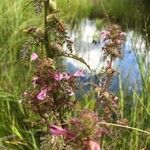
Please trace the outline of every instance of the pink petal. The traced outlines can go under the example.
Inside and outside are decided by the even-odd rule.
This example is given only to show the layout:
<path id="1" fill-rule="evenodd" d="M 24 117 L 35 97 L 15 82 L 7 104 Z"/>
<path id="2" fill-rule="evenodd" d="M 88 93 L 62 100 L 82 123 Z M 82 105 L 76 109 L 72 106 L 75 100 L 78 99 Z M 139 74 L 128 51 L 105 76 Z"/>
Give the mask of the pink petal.
<path id="1" fill-rule="evenodd" d="M 60 81 L 64 78 L 63 74 L 59 73 L 56 73 L 54 76 L 54 77 L 56 81 Z"/>
<path id="2" fill-rule="evenodd" d="M 53 125 L 51 125 L 50 128 L 51 133 L 54 135 L 58 136 L 62 135 L 65 136 L 66 134 L 66 130 L 60 127 Z"/>
<path id="3" fill-rule="evenodd" d="M 78 77 L 85 77 L 83 70 L 80 70 L 76 71 L 73 75 L 73 76 Z"/>
<path id="4" fill-rule="evenodd" d="M 105 38 L 110 35 L 110 32 L 108 31 L 102 31 L 101 34 L 102 38 Z"/>
<path id="5" fill-rule="evenodd" d="M 123 41 L 121 40 L 117 40 L 117 44 L 120 44 L 118 45 L 122 44 Z"/>
<path id="6" fill-rule="evenodd" d="M 100 150 L 100 146 L 97 142 L 90 140 L 87 142 L 86 149 L 84 150 Z"/>
<path id="7" fill-rule="evenodd" d="M 37 59 L 38 57 L 39 56 L 35 53 L 32 53 L 31 57 L 31 61 L 33 61 Z"/>
<path id="8" fill-rule="evenodd" d="M 38 93 L 37 97 L 39 100 L 44 100 L 46 98 L 47 94 L 47 89 L 43 90 L 41 90 L 39 94 Z"/>
<path id="9" fill-rule="evenodd" d="M 60 127 L 53 125 L 50 126 L 50 131 L 53 135 L 58 136 L 63 136 L 67 139 L 71 139 L 75 137 L 74 134 L 66 129 L 64 129 Z"/>

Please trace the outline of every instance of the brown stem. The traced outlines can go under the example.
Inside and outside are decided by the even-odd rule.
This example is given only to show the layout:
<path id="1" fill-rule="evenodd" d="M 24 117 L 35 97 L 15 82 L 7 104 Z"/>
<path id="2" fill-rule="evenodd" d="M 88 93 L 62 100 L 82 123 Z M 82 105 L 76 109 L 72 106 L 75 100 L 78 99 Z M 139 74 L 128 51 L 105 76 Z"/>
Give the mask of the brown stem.
<path id="1" fill-rule="evenodd" d="M 100 98 L 99 96 L 95 103 L 94 110 L 94 112 L 97 112 L 99 108 L 100 104 L 100 99 L 104 96 L 100 96 Z"/>
<path id="2" fill-rule="evenodd" d="M 100 105 L 100 101 L 103 96 L 101 95 L 100 97 L 99 95 L 95 103 L 95 105 L 93 111 L 94 109 L 94 112 L 98 111 L 98 109 Z M 94 87 L 99 89 L 100 90 L 102 89 L 97 85 L 93 83 L 88 82 L 86 83 L 82 86 L 90 85 Z"/>
<path id="3" fill-rule="evenodd" d="M 113 57 L 111 57 L 110 60 L 110 66 L 108 67 L 112 68 Z"/>

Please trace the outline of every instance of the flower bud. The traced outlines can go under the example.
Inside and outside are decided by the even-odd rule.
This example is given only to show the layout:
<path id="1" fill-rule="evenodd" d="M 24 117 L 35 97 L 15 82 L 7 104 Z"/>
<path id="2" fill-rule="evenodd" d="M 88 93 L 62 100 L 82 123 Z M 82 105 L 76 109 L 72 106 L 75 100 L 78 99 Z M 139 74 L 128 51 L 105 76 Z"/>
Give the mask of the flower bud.
<path id="1" fill-rule="evenodd" d="M 61 52 L 63 49 L 62 45 L 58 43 L 55 43 L 51 45 L 48 47 L 54 51 Z"/>
<path id="2" fill-rule="evenodd" d="M 46 17 L 46 21 L 49 22 L 54 21 L 56 17 L 54 14 L 50 14 Z"/>
<path id="3" fill-rule="evenodd" d="M 109 94 L 106 90 L 104 93 L 103 91 L 103 96 L 107 99 L 109 99 Z"/>
<path id="4" fill-rule="evenodd" d="M 34 31 L 38 28 L 34 27 L 30 27 L 28 28 L 23 30 L 23 32 L 27 33 L 31 33 L 36 32 Z"/>
<path id="5" fill-rule="evenodd" d="M 115 71 L 113 69 L 109 68 L 106 70 L 106 74 L 109 76 L 112 76 L 113 75 Z"/>
<path id="6" fill-rule="evenodd" d="M 38 36 L 43 37 L 44 35 L 44 30 L 41 28 L 37 28 L 35 31 L 35 35 Z"/>
<path id="7" fill-rule="evenodd" d="M 43 67 L 53 67 L 51 66 L 55 64 L 54 63 L 53 59 L 49 58 L 45 58 L 42 63 Z"/>
<path id="8" fill-rule="evenodd" d="M 55 11 L 57 8 L 56 2 L 53 0 L 49 0 L 49 3 L 50 11 Z"/>

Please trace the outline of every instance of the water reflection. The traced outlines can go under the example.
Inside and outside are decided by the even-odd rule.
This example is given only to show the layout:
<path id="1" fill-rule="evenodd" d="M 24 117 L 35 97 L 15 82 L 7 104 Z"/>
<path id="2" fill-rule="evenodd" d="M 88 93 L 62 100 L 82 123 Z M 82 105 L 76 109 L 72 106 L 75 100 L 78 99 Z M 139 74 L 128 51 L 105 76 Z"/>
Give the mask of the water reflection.
<path id="1" fill-rule="evenodd" d="M 147 52 L 146 42 L 142 37 L 141 35 L 133 31 L 129 31 L 128 30 L 125 45 L 124 43 L 122 51 L 123 53 L 123 59 L 121 60 L 117 59 L 114 63 L 114 66 L 119 70 L 122 84 L 123 84 L 123 87 L 130 91 L 136 88 L 137 86 L 139 91 L 142 87 L 142 84 L 141 75 L 139 67 L 139 60 L 141 60 L 141 58 L 144 58 L 144 62 L 145 72 L 147 69 L 148 65 L 150 62 L 149 58 L 150 54 L 150 53 Z M 70 34 L 74 42 L 74 53 L 81 57 L 89 64 L 91 68 L 95 73 L 99 73 L 102 67 L 105 66 L 103 58 L 103 53 L 101 49 L 102 49 L 103 43 L 101 38 L 100 37 L 100 32 L 105 29 L 102 27 L 97 32 L 95 21 L 91 21 L 87 19 L 87 20 L 82 21 L 81 23 L 76 30 L 73 30 Z M 71 59 L 67 58 L 66 61 L 67 66 L 68 64 L 68 69 L 69 71 L 73 71 L 77 69 L 78 68 L 82 68 L 86 70 L 88 73 L 88 70 L 85 65 L 84 65 L 78 61 Z M 117 78 L 116 77 L 112 85 L 112 90 L 116 91 L 119 87 L 119 79 Z M 93 43 L 93 37 L 95 36 L 95 32 L 99 34 L 99 40 L 97 43 Z"/>

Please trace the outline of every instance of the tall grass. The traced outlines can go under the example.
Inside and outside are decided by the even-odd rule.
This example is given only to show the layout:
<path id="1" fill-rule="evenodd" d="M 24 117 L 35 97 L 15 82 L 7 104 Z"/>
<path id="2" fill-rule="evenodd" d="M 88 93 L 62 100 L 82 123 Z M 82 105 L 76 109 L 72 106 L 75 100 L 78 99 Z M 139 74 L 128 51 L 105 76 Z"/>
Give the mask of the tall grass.
<path id="1" fill-rule="evenodd" d="M 148 118 L 150 117 L 150 104 L 149 102 L 150 98 L 149 93 L 148 95 L 150 89 L 144 87 L 143 90 L 145 90 L 141 93 L 137 93 L 133 88 L 133 93 L 129 95 L 128 94 L 123 92 L 121 88 L 120 89 L 120 103 L 122 109 L 121 110 L 124 117 L 128 119 L 129 123 L 129 126 L 145 130 L 149 130 L 150 125 L 150 122 Z M 141 149 L 143 148 L 148 149 L 150 148 L 150 144 L 149 135 L 147 135 L 141 134 L 136 131 L 124 130 L 126 131 L 121 133 L 120 136 L 119 140 L 115 142 L 117 146 L 120 143 L 119 149 L 127 149 L 132 150 L 137 149 Z M 150 81 L 149 80 L 146 84 L 146 87 L 150 82 Z M 144 65 L 143 63 L 142 65 Z M 147 80 L 146 78 L 145 80 Z"/>
<path id="2" fill-rule="evenodd" d="M 21 147 L 26 147 L 26 149 L 34 149 L 35 145 L 33 133 L 29 130 L 24 131 L 24 125 L 23 120 L 27 114 L 25 113 L 20 104 L 19 101 L 21 98 L 21 93 L 24 91 L 28 84 L 31 70 L 30 71 L 29 66 L 25 66 L 19 59 L 19 55 L 22 45 L 25 41 L 25 37 L 22 31 L 25 27 L 30 25 L 33 21 L 35 25 L 37 21 L 33 11 L 25 11 L 24 9 L 26 4 L 24 0 L 20 0 L 14 1 L 6 0 L 4 1 L 0 1 L 0 54 L 1 52 L 0 59 L 0 108 L 1 106 L 0 113 L 0 143 L 5 142 L 6 149 L 24 149 Z"/>

